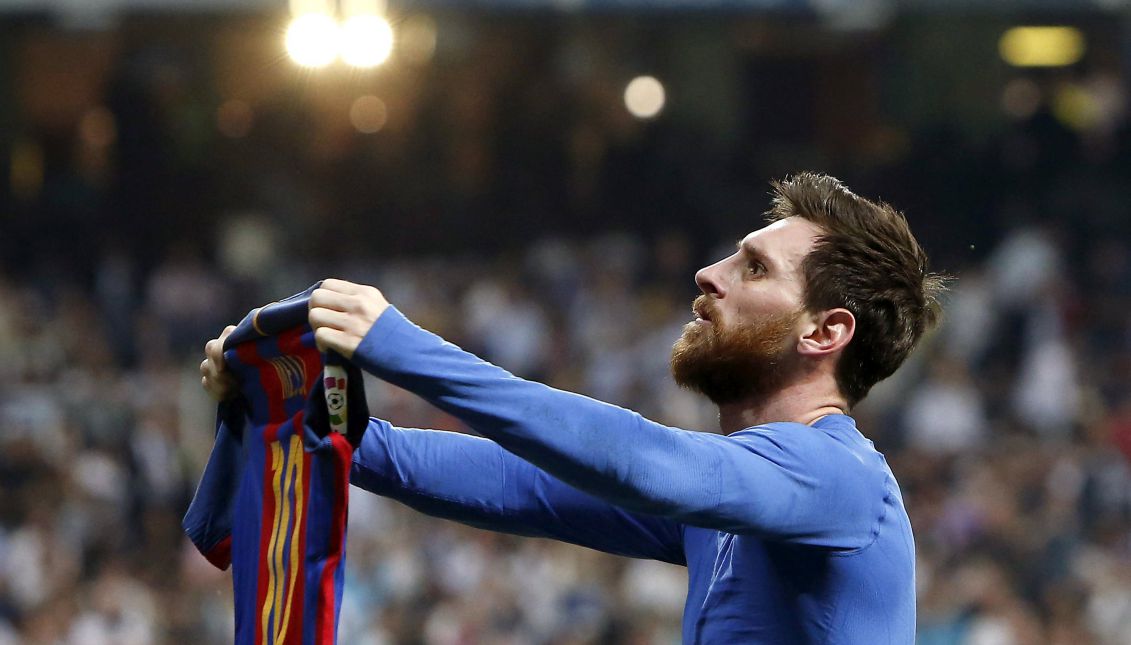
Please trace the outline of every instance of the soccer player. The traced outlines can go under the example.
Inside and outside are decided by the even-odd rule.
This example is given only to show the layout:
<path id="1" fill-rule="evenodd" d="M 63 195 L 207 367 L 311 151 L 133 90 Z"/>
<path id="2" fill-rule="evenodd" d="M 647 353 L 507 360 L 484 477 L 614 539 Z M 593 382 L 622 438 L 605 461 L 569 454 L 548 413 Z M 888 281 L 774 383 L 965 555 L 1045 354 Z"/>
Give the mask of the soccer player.
<path id="1" fill-rule="evenodd" d="M 309 318 L 320 346 L 336 350 L 376 376 L 415 393 L 464 421 L 484 438 L 440 431 L 403 429 L 374 418 L 354 458 L 351 483 L 430 514 L 493 530 L 562 540 L 613 553 L 688 566 L 689 584 L 682 630 L 684 644 L 912 644 L 915 630 L 914 540 L 897 482 L 884 458 L 848 416 L 852 407 L 901 364 L 937 317 L 940 280 L 927 271 L 927 259 L 900 212 L 860 197 L 830 176 L 804 173 L 775 184 L 770 225 L 745 235 L 734 254 L 700 270 L 694 278 L 702 293 L 693 303 L 694 317 L 672 349 L 671 366 L 675 380 L 717 403 L 722 435 L 681 430 L 647 420 L 635 412 L 515 377 L 412 324 L 373 287 L 328 279 L 311 296 Z M 217 399 L 232 395 L 216 340 L 207 345 L 203 382 Z"/>

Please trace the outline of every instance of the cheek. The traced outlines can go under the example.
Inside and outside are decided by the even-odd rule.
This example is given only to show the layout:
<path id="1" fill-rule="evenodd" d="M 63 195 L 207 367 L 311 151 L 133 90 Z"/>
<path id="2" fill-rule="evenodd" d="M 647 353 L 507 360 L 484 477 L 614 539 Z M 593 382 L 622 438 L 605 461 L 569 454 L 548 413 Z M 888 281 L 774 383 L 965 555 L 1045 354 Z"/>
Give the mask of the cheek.
<path id="1" fill-rule="evenodd" d="M 739 322 L 749 322 L 770 316 L 781 315 L 794 312 L 800 308 L 800 304 L 794 301 L 791 295 L 779 289 L 761 289 L 756 292 L 752 292 L 745 297 L 732 303 L 732 310 L 724 312 L 724 320 Z"/>

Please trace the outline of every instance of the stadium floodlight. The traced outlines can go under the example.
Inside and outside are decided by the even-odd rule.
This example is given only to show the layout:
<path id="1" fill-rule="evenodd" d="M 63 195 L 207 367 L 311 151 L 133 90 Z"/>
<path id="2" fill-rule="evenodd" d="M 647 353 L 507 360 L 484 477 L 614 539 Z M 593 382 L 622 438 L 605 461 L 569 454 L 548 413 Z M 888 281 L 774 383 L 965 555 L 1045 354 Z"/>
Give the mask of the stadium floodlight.
<path id="1" fill-rule="evenodd" d="M 624 95 L 624 100 L 627 110 L 635 117 L 639 119 L 650 119 L 656 117 L 662 110 L 666 102 L 666 96 L 664 87 L 659 80 L 651 76 L 640 76 L 635 78 L 627 85 Z"/>
<path id="2" fill-rule="evenodd" d="M 382 64 L 388 59 L 393 49 L 394 35 L 392 28 L 384 17 L 377 15 L 357 15 L 347 19 L 341 29 L 341 54 L 344 61 L 351 66 L 362 68 L 374 67 Z"/>
<path id="3" fill-rule="evenodd" d="M 295 62 L 304 67 L 317 68 L 330 64 L 338 56 L 338 43 L 340 36 L 340 30 L 336 21 L 329 15 L 322 13 L 307 13 L 294 18 L 286 32 L 285 43 L 288 53 Z"/>
<path id="4" fill-rule="evenodd" d="M 386 0 L 339 0 L 339 4 L 341 11 L 341 15 L 348 17 L 350 16 L 369 15 L 381 15 L 385 13 L 387 5 Z"/>
<path id="5" fill-rule="evenodd" d="M 1065 26 L 1020 26 L 1005 30 L 999 41 L 999 52 L 1003 60 L 1011 65 L 1019 67 L 1061 67 L 1074 64 L 1082 58 L 1086 49 L 1084 34 L 1077 28 Z"/>

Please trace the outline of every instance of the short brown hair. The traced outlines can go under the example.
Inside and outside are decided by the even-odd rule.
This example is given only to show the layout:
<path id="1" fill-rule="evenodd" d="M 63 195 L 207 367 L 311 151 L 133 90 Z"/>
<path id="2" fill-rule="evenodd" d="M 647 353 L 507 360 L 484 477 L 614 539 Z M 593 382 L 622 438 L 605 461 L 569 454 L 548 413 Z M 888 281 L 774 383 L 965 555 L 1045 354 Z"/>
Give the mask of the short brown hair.
<path id="1" fill-rule="evenodd" d="M 847 308 L 856 318 L 855 333 L 836 367 L 837 384 L 852 406 L 865 397 L 874 384 L 891 375 L 908 356 L 922 335 L 939 321 L 941 309 L 937 298 L 944 289 L 944 277 L 928 272 L 928 257 L 912 234 L 905 216 L 884 202 L 874 202 L 854 194 L 836 178 L 823 174 L 804 172 L 771 184 L 774 192 L 772 207 L 766 214 L 771 221 L 797 216 L 816 224 L 823 230 L 801 266 L 805 282 L 804 307 L 813 312 L 837 308 Z"/>

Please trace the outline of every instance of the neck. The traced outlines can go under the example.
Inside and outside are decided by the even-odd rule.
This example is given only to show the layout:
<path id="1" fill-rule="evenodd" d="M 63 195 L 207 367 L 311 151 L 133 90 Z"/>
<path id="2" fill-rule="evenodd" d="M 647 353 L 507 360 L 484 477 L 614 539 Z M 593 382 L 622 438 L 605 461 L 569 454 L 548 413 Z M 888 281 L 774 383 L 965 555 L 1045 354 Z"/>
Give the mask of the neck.
<path id="1" fill-rule="evenodd" d="M 739 430 L 771 422 L 792 422 L 809 425 L 822 417 L 832 414 L 846 414 L 848 410 L 847 402 L 834 388 L 831 392 L 813 383 L 802 382 L 788 385 L 768 396 L 719 405 L 719 418 L 721 431 L 728 435 Z"/>

